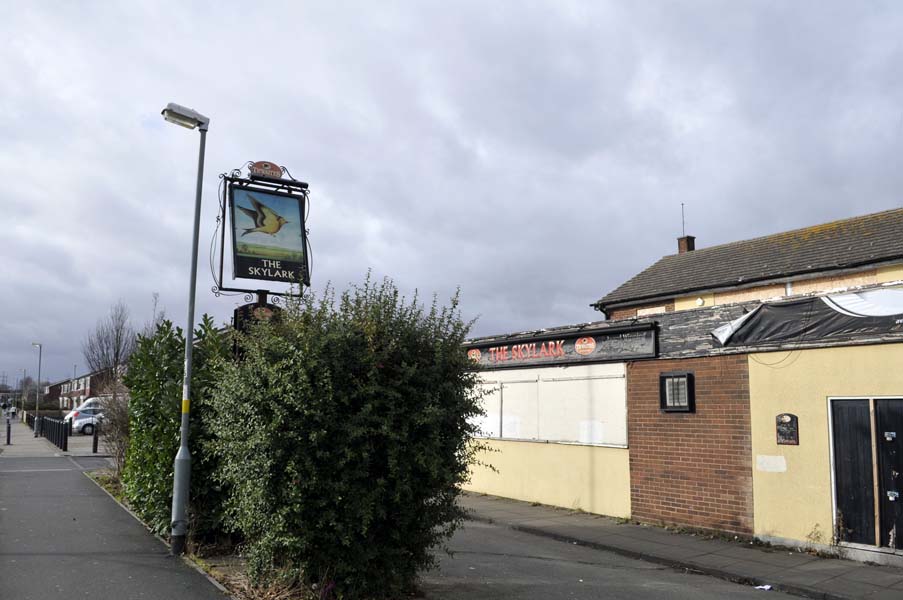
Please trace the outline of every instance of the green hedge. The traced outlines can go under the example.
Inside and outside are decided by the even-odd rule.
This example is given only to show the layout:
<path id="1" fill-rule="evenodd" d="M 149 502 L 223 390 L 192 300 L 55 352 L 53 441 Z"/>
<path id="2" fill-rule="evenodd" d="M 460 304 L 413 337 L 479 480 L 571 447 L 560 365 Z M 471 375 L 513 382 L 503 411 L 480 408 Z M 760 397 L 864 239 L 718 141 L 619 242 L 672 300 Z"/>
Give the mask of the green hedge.
<path id="1" fill-rule="evenodd" d="M 174 460 L 179 444 L 185 342 L 182 330 L 163 320 L 150 337 L 140 335 L 124 381 L 130 391 L 129 413 L 131 438 L 122 477 L 125 496 L 134 509 L 157 534 L 167 534 L 170 528 Z M 190 445 L 192 456 L 191 494 L 189 504 L 190 534 L 194 542 L 207 540 L 220 534 L 225 527 L 222 522 L 223 490 L 214 480 L 213 474 L 217 469 L 215 454 L 208 449 L 212 435 L 207 428 L 214 385 L 219 379 L 216 370 L 228 353 L 228 338 L 216 330 L 210 317 L 205 315 L 196 331 L 193 357 L 192 410 Z"/>
<path id="2" fill-rule="evenodd" d="M 244 360 L 225 365 L 215 415 L 222 482 L 229 487 L 229 518 L 246 540 L 251 574 L 260 583 L 287 569 L 309 582 L 331 582 L 342 598 L 393 597 L 410 590 L 418 572 L 435 564 L 432 550 L 452 534 L 464 516 L 456 503 L 474 453 L 472 418 L 480 414 L 476 376 L 462 346 L 470 326 L 460 319 L 455 296 L 450 306 L 425 308 L 416 300 L 406 301 L 391 282 L 367 283 L 344 294 L 336 307 L 330 292 L 318 301 L 308 297 L 286 308 L 278 322 L 258 325 L 249 335 L 236 337 Z"/>
<path id="3" fill-rule="evenodd" d="M 470 325 L 460 319 L 456 296 L 449 305 L 426 308 L 415 299 L 406 301 L 389 280 L 376 285 L 369 280 L 342 295 L 337 302 L 329 290 L 322 298 L 294 299 L 274 321 L 256 324 L 248 334 L 221 335 L 206 315 L 197 331 L 192 381 L 190 541 L 201 543 L 231 532 L 243 539 L 253 581 L 263 584 L 294 579 L 321 583 L 343 598 L 390 598 L 410 591 L 418 572 L 436 564 L 433 553 L 455 530 L 464 517 L 456 502 L 476 451 L 474 418 L 480 414 L 477 376 L 462 347 Z M 184 338 L 169 321 L 161 323 L 150 336 L 140 337 L 124 383 L 129 387 L 131 440 L 123 474 L 124 494 L 133 508 L 158 533 L 167 534 L 170 524 L 173 460 L 178 447 Z"/>

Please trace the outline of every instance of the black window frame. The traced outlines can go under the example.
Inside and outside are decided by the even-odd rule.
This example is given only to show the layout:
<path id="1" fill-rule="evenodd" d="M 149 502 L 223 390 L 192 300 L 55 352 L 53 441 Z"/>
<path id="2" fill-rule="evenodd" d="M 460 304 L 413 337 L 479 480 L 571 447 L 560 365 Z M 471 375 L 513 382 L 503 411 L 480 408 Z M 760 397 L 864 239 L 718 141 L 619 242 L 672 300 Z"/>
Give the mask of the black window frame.
<path id="1" fill-rule="evenodd" d="M 674 371 L 672 372 L 662 372 L 659 376 L 660 408 L 661 412 L 670 413 L 695 413 L 695 376 L 693 371 Z M 676 378 L 686 378 L 687 396 L 687 402 L 686 406 L 667 406 L 667 390 L 666 388 L 667 380 Z"/>

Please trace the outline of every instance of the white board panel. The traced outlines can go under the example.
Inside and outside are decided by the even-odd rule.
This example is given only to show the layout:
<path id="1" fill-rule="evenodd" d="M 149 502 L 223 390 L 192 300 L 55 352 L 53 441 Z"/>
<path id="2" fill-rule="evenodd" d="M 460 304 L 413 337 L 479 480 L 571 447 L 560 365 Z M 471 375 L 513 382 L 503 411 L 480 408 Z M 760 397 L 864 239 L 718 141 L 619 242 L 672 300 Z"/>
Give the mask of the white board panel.
<path id="1" fill-rule="evenodd" d="M 540 438 L 559 441 L 621 445 L 626 445 L 626 389 L 625 380 L 621 378 L 601 379 L 586 378 L 562 380 L 541 381 L 540 424 Z M 586 436 L 594 437 L 594 442 L 587 441 Z"/>
<path id="2" fill-rule="evenodd" d="M 574 443 L 627 446 L 626 401 L 626 367 L 622 362 L 579 366 L 490 371 L 483 373 L 486 388 L 494 390 L 483 399 L 487 415 L 482 421 L 485 434 L 494 437 Z"/>
<path id="3" fill-rule="evenodd" d="M 501 437 L 501 413 L 499 384 L 495 383 L 484 383 L 482 387 L 484 394 L 482 398 L 482 405 L 485 414 L 472 420 L 480 429 L 481 436 L 488 437 Z"/>
<path id="4" fill-rule="evenodd" d="M 537 381 L 521 381 L 502 384 L 502 437 L 517 439 L 538 439 L 538 423 L 539 403 Z"/>

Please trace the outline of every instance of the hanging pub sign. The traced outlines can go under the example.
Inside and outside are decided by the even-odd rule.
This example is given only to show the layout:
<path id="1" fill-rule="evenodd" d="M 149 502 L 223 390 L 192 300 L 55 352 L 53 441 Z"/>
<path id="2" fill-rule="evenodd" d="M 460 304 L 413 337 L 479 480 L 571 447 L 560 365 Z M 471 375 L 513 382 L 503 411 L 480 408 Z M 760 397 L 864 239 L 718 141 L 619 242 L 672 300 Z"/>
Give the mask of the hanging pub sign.
<path id="1" fill-rule="evenodd" d="M 282 180 L 282 168 L 264 160 L 249 164 L 250 179 L 227 177 L 229 210 L 233 256 L 233 274 L 235 278 L 263 280 L 309 285 L 305 216 L 308 184 L 291 180 Z"/>
<path id="2" fill-rule="evenodd" d="M 467 344 L 467 352 L 471 360 L 485 368 L 512 368 L 542 365 L 553 365 L 592 362 L 617 361 L 655 357 L 657 352 L 655 324 L 616 326 L 588 330 L 563 331 L 559 334 L 545 333 L 538 335 L 519 335 L 502 338 L 475 340 Z"/>

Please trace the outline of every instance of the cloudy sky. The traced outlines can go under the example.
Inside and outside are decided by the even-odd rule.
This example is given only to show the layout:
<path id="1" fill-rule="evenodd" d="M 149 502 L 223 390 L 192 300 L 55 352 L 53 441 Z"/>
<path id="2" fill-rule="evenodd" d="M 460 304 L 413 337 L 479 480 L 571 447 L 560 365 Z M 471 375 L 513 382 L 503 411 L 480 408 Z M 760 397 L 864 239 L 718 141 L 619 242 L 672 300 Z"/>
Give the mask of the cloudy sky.
<path id="1" fill-rule="evenodd" d="M 473 333 L 483 335 L 598 320 L 589 304 L 665 254 L 674 253 L 681 230 L 680 205 L 686 203 L 686 228 L 702 247 L 900 206 L 903 195 L 903 6 L 898 2 L 585 1 L 513 2 L 53 2 L 10 3 L 0 21 L 0 173 L 2 180 L 0 368 L 12 384 L 21 369 L 37 370 L 32 340 L 44 343 L 44 377 L 55 380 L 84 369 L 80 342 L 117 299 L 126 301 L 138 326 L 152 317 L 152 294 L 178 324 L 185 320 L 198 134 L 163 122 L 159 110 L 172 100 L 210 115 L 201 247 L 209 245 L 215 220 L 217 175 L 251 160 L 273 160 L 310 184 L 314 291 L 331 282 L 340 290 L 372 273 L 393 278 L 403 290 L 447 298 L 460 286 L 465 317 L 479 317 Z M 225 322 L 240 299 L 214 297 L 204 249 L 198 284 L 198 308 Z"/>

